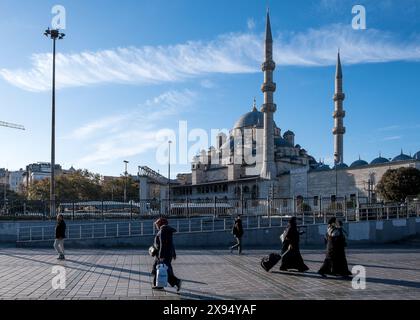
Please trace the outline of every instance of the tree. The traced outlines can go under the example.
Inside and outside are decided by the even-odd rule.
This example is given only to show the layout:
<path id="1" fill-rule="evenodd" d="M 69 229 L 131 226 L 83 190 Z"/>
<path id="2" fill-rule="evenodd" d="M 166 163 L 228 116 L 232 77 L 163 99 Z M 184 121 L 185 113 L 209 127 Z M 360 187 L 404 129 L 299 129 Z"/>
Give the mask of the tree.
<path id="1" fill-rule="evenodd" d="M 420 194 L 420 170 L 413 168 L 408 168 L 405 167 L 397 169 L 389 169 L 383 176 L 376 188 L 380 195 L 387 201 L 393 201 L 400 202 L 405 201 L 406 197 Z"/>
<path id="2" fill-rule="evenodd" d="M 121 177 L 106 180 L 102 184 L 102 191 L 103 199 L 107 200 L 122 201 L 124 197 L 125 177 L 121 175 Z M 134 200 L 138 200 L 139 196 L 139 187 L 138 182 L 134 181 L 133 176 L 127 176 L 127 201 Z"/>
<path id="3" fill-rule="evenodd" d="M 100 183 L 100 176 L 96 174 L 91 173 L 86 170 L 79 170 L 72 173 L 60 175 L 56 177 L 56 196 L 58 201 L 77 200 L 96 200 L 101 199 L 102 193 L 102 189 Z M 28 198 L 31 200 L 48 200 L 50 195 L 50 180 L 46 178 L 42 180 L 36 181 L 28 187 Z"/>

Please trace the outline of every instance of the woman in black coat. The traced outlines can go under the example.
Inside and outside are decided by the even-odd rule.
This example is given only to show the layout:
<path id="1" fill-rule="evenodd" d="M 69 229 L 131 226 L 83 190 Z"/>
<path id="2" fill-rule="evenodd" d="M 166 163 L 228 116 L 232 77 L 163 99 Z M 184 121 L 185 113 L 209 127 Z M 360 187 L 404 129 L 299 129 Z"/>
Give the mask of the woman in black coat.
<path id="1" fill-rule="evenodd" d="M 347 244 L 345 236 L 345 232 L 343 228 L 342 227 L 342 221 L 339 221 L 337 226 L 338 234 L 336 241 L 335 247 L 336 247 L 335 257 L 333 265 L 333 273 L 344 277 L 348 277 L 352 275 L 352 274 L 349 270 L 345 252 L 345 247 L 346 249 Z"/>
<path id="2" fill-rule="evenodd" d="M 323 264 L 318 272 L 321 276 L 326 277 L 326 275 L 338 275 L 342 276 L 347 277 L 351 275 L 351 273 L 348 269 L 347 262 L 345 255 L 345 248 L 346 244 L 344 232 L 341 226 L 337 226 L 337 221 L 335 217 L 334 217 L 329 220 L 326 234 L 325 239 L 327 246 L 326 256 Z"/>
<path id="3" fill-rule="evenodd" d="M 153 289 L 163 289 L 156 286 L 156 277 L 157 275 L 156 268 L 160 263 L 164 263 L 167 267 L 168 277 L 168 282 L 172 287 L 176 286 L 178 292 L 181 287 L 181 280 L 177 278 L 174 274 L 171 262 L 176 259 L 176 253 L 173 241 L 173 234 L 176 233 L 176 229 L 173 228 L 168 225 L 168 221 L 164 218 L 160 218 L 154 223 L 158 231 L 155 237 L 154 246 L 157 250 L 157 252 L 153 266 L 152 274 L 154 275 L 153 282 Z"/>
<path id="4" fill-rule="evenodd" d="M 281 263 L 280 270 L 285 271 L 292 269 L 297 270 L 300 272 L 304 272 L 310 269 L 305 265 L 305 264 L 301 255 L 299 247 L 300 237 L 300 233 L 297 227 L 296 217 L 292 217 L 289 221 L 288 226 L 286 230 L 282 250 L 282 255 L 283 257 Z"/>

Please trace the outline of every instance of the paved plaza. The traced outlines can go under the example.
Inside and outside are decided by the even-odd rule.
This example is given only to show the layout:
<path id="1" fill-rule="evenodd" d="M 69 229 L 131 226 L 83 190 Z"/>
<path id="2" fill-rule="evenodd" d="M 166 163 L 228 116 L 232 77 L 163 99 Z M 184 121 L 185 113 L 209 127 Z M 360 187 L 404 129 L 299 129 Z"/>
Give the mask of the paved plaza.
<path id="1" fill-rule="evenodd" d="M 179 295 L 173 288 L 162 291 L 152 290 L 150 271 L 153 260 L 145 250 L 115 249 L 75 249 L 67 251 L 67 260 L 59 263 L 53 250 L 39 249 L 0 248 L 0 299 L 7 299 L 178 299 L 350 299 L 389 300 L 402 299 L 420 299 L 420 246 L 401 245 L 375 248 L 356 248 L 347 250 L 350 269 L 354 264 L 366 266 L 367 281 L 365 290 L 353 290 L 351 281 L 332 278 L 323 279 L 316 273 L 324 257 L 324 251 L 319 249 L 302 250 L 303 256 L 311 271 L 304 274 L 280 272 L 277 265 L 270 274 L 262 270 L 259 264 L 260 258 L 272 250 L 250 250 L 239 256 L 222 250 L 178 251 L 178 258 L 174 263 L 175 274 L 183 280 L 183 287 Z M 65 266 L 66 274 L 66 288 L 53 290 L 52 285 L 53 274 L 51 269 L 57 265 Z"/>

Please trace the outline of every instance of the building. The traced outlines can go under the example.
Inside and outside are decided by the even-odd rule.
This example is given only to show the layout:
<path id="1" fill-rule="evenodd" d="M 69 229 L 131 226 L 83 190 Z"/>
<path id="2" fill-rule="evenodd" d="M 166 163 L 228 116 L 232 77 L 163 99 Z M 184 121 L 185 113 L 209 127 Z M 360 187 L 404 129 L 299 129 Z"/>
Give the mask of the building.
<path id="1" fill-rule="evenodd" d="M 13 191 L 18 193 L 22 192 L 22 188 L 24 184 L 25 178 L 25 170 L 21 169 L 17 170 L 19 171 L 10 171 L 8 177 L 8 181 L 9 189 Z"/>
<path id="2" fill-rule="evenodd" d="M 320 198 L 329 198 L 333 200 L 339 197 L 351 199 L 357 197 L 364 197 L 370 201 L 375 201 L 377 197 L 375 190 L 376 185 L 387 170 L 403 167 L 412 167 L 420 169 L 420 151 L 412 157 L 402 153 L 391 159 L 384 158 L 380 155 L 369 163 L 360 158 L 349 165 L 343 162 L 345 129 L 344 124 L 345 113 L 344 108 L 343 74 L 340 54 L 338 52 L 335 76 L 334 110 L 333 114 L 334 126 L 332 131 L 334 143 L 334 168 L 319 162 L 295 141 L 295 134 L 289 130 L 283 133 L 273 120 L 273 116 L 277 109 L 274 99 L 276 88 L 274 80 L 273 42 L 269 15 L 267 12 L 264 53 L 265 59 L 262 65 L 264 80 L 261 88 L 265 102 L 258 111 L 255 100 L 251 110 L 240 117 L 234 125 L 228 136 L 221 134 L 216 137 L 217 145 L 204 150 L 192 160 L 191 173 L 180 174 L 175 181 L 171 181 L 171 198 L 176 199 L 193 199 L 210 200 L 216 197 L 228 199 L 242 197 L 246 199 L 287 198 L 312 198 L 314 207 Z M 156 186 L 160 186 L 160 198 L 168 197 L 168 180 L 151 169 L 139 171 L 140 183 L 140 199 L 148 199 L 156 197 Z"/>
<path id="3" fill-rule="evenodd" d="M 45 179 L 49 179 L 51 175 L 51 163 L 45 162 L 39 162 L 37 163 L 30 164 L 26 166 L 25 179 L 25 187 L 29 186 L 36 181 L 42 180 Z M 57 176 L 63 173 L 63 171 L 62 167 L 58 164 L 56 164 L 55 167 L 55 173 Z"/>

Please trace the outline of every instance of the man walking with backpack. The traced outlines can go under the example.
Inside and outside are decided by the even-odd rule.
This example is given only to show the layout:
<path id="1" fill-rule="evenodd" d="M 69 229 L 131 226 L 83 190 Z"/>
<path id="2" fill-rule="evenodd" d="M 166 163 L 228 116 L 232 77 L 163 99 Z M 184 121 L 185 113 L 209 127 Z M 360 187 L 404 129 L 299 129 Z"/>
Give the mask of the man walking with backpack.
<path id="1" fill-rule="evenodd" d="M 241 254 L 242 252 L 242 244 L 241 239 L 244 233 L 242 223 L 240 216 L 238 216 L 235 220 L 235 221 L 234 225 L 232 229 L 232 233 L 234 236 L 236 240 L 237 244 L 236 244 L 230 248 L 231 253 L 232 253 L 234 249 L 238 248 L 238 253 Z"/>

